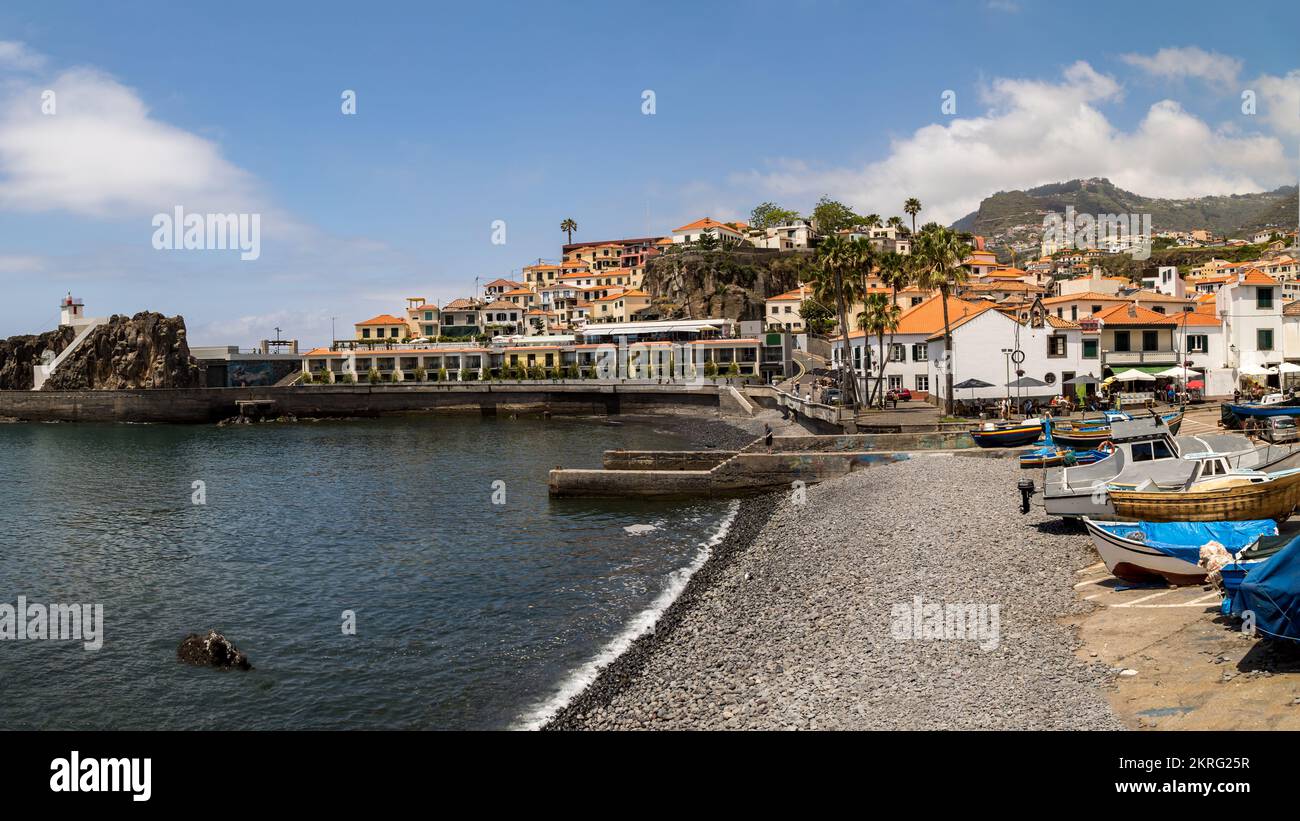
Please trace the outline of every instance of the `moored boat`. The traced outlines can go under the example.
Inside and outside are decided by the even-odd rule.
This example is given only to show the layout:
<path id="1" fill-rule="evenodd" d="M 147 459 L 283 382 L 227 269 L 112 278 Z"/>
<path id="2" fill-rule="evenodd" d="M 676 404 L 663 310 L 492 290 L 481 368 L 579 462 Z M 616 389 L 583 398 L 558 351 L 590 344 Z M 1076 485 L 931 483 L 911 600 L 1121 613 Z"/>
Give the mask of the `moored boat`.
<path id="1" fill-rule="evenodd" d="M 987 448 L 1020 447 L 1032 444 L 1042 436 L 1042 424 L 1040 420 L 1032 419 L 1017 423 L 997 422 L 988 422 L 979 427 L 970 431 L 971 436 L 977 446 Z"/>
<path id="2" fill-rule="evenodd" d="M 1085 526 L 1102 560 L 1113 575 L 1126 581 L 1143 582 L 1162 579 L 1172 584 L 1201 584 L 1209 571 L 1198 563 L 1202 546 L 1216 541 L 1235 557 L 1258 544 L 1262 537 L 1277 536 L 1277 524 L 1271 520 L 1189 522 L 1099 521 L 1084 517 Z"/>
<path id="3" fill-rule="evenodd" d="M 1057 422 L 1054 426 L 1053 435 L 1059 443 L 1078 449 L 1087 449 L 1112 439 L 1113 425 L 1115 421 L 1139 421 L 1140 417 L 1136 419 L 1126 414 L 1108 414 L 1107 418 L 1086 420 L 1075 422 Z M 1177 411 L 1163 414 L 1159 417 L 1168 428 L 1171 435 L 1176 435 L 1183 419 L 1183 412 Z"/>
<path id="4" fill-rule="evenodd" d="M 1293 539 L 1266 561 L 1251 569 L 1241 581 L 1230 605 L 1233 614 L 1242 614 L 1248 611 L 1252 614 L 1254 629 L 1271 637 L 1300 641 L 1300 571 L 1300 536 Z"/>
<path id="5" fill-rule="evenodd" d="M 1116 517 L 1142 521 L 1179 522 L 1235 521 L 1270 518 L 1281 522 L 1290 517 L 1300 499 L 1300 467 L 1271 473 L 1254 470 L 1231 470 L 1227 474 L 1189 481 L 1176 485 L 1164 485 L 1151 478 L 1134 487 L 1110 483 L 1106 489 Z"/>

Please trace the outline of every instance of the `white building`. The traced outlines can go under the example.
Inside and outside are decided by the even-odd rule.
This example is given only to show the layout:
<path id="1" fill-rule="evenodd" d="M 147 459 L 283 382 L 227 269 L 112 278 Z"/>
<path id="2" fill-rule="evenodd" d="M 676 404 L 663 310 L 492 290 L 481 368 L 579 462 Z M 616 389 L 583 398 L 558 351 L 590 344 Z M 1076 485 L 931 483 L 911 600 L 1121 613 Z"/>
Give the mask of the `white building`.
<path id="1" fill-rule="evenodd" d="M 757 247 L 764 248 L 782 250 L 805 249 L 811 246 L 817 235 L 811 224 L 804 220 L 798 219 L 786 221 L 751 235 L 752 240 Z"/>
<path id="2" fill-rule="evenodd" d="M 712 235 L 716 240 L 721 241 L 727 239 L 740 242 L 745 239 L 744 233 L 749 227 L 743 223 L 722 223 L 706 217 L 702 219 L 674 229 L 672 233 L 672 241 L 677 244 L 691 244 L 699 242 L 704 235 Z"/>

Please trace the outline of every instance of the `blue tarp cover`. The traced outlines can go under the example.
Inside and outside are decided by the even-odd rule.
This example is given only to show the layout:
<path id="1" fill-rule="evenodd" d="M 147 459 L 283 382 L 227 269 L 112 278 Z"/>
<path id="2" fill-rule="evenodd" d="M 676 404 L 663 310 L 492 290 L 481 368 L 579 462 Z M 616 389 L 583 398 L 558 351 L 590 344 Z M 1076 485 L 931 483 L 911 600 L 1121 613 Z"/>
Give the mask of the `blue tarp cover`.
<path id="1" fill-rule="evenodd" d="M 1292 640 L 1300 640 L 1300 534 L 1270 559 L 1253 568 L 1242 581 L 1233 601 L 1231 610 L 1238 615 L 1248 610 L 1254 613 L 1256 628 L 1269 635 Z"/>
<path id="2" fill-rule="evenodd" d="M 1229 552 L 1234 554 L 1255 542 L 1260 536 L 1277 535 L 1277 525 L 1272 519 L 1260 520 L 1205 522 L 1139 522 L 1110 524 L 1101 526 L 1114 535 L 1141 543 L 1193 564 L 1198 563 L 1201 547 L 1211 541 L 1220 542 Z"/>

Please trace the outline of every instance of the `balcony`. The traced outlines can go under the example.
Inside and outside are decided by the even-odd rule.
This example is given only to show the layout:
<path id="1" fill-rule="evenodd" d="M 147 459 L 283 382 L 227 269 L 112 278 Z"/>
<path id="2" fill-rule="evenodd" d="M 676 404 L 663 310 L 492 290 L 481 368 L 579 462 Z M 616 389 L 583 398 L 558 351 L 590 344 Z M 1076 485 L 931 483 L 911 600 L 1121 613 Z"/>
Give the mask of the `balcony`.
<path id="1" fill-rule="evenodd" d="M 1177 364 L 1180 360 L 1180 354 L 1173 350 L 1156 350 L 1154 351 L 1103 351 L 1103 365 L 1110 366 L 1169 365 Z"/>

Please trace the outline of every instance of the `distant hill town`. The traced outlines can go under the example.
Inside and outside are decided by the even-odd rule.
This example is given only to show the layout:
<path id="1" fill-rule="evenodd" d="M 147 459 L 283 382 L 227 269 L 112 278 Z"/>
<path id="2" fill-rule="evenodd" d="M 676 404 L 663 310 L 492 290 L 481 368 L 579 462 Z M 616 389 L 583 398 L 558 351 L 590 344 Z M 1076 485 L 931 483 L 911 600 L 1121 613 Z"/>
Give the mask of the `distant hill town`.
<path id="1" fill-rule="evenodd" d="M 1000 191 L 984 199 L 978 209 L 952 224 L 954 229 L 986 237 L 990 247 L 1012 249 L 1019 253 L 1040 248 L 1044 217 L 1051 213 L 1061 213 L 1071 206 L 1080 214 L 1150 214 L 1156 237 L 1205 232 L 1209 237 L 1249 237 L 1275 227 L 1282 233 L 1295 229 L 1299 207 L 1296 186 L 1284 186 L 1271 191 L 1236 195 L 1175 199 L 1152 198 L 1124 190 L 1104 178 L 1092 178 L 1045 185 L 1025 190 Z"/>

